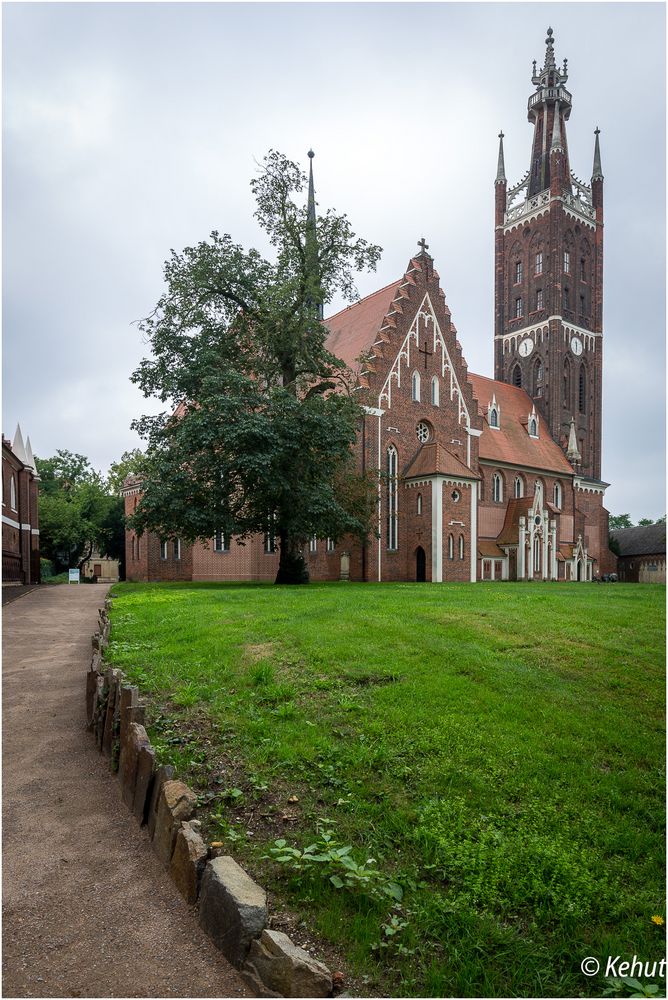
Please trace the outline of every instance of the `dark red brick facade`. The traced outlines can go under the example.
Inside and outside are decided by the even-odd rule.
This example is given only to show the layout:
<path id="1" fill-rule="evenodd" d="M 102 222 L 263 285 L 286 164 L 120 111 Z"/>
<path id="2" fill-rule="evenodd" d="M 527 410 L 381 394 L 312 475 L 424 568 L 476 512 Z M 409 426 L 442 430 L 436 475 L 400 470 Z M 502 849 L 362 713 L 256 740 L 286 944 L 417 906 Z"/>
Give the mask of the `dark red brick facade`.
<path id="1" fill-rule="evenodd" d="M 3 436 L 2 445 L 2 568 L 3 584 L 32 584 L 40 582 L 40 561 L 38 499 L 38 478 L 29 441 L 25 447 L 18 427 L 13 444 Z"/>
<path id="2" fill-rule="evenodd" d="M 372 533 L 364 546 L 348 538 L 333 548 L 323 539 L 304 546 L 312 579 L 373 581 L 586 580 L 614 569 L 615 560 L 608 548 L 608 515 L 602 503 L 606 485 L 600 481 L 602 352 L 602 180 L 597 134 L 593 181 L 589 188 L 570 173 L 566 135 L 570 104 L 565 71 L 557 71 L 549 35 L 545 67 L 532 80 L 537 88 L 528 105 L 534 127 L 534 150 L 528 175 L 520 185 L 508 192 L 501 141 L 495 192 L 495 380 L 469 374 L 434 263 L 423 240 L 402 278 L 326 320 L 329 348 L 357 372 L 358 399 L 365 413 L 356 449 L 360 470 L 378 474 L 378 500 Z M 215 552 L 213 541 L 182 552 L 179 561 L 161 560 L 158 539 L 140 540 L 127 533 L 127 579 L 270 580 L 276 575 L 278 555 L 266 552 L 260 536 L 242 546 L 231 540 L 229 551 Z M 125 491 L 128 514 L 139 496 L 140 484 L 128 483 Z"/>

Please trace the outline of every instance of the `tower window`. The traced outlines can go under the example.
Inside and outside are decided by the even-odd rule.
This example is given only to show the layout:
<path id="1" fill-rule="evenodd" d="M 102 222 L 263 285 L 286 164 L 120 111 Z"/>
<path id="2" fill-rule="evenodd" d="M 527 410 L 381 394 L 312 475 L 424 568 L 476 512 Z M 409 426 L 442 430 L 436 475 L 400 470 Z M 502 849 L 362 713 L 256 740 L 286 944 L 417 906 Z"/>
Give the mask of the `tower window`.
<path id="1" fill-rule="evenodd" d="M 564 273 L 570 273 L 570 252 L 566 249 L 563 256 L 563 269 Z"/>
<path id="2" fill-rule="evenodd" d="M 523 315 L 523 305 L 522 298 L 518 297 L 515 301 L 515 318 L 521 318 Z"/>
<path id="3" fill-rule="evenodd" d="M 537 252 L 535 259 L 535 274 L 538 275 L 542 274 L 543 270 L 543 256 L 542 252 Z"/>
<path id="4" fill-rule="evenodd" d="M 582 364 L 579 374 L 579 390 L 578 397 L 579 413 L 586 413 L 586 375 L 585 366 Z"/>
<path id="5" fill-rule="evenodd" d="M 534 369 L 534 389 L 533 396 L 542 396 L 543 392 L 543 365 L 541 360 L 537 359 Z"/>
<path id="6" fill-rule="evenodd" d="M 583 318 L 586 314 L 586 309 L 585 296 L 583 293 L 580 297 L 580 314 Z"/>
<path id="7" fill-rule="evenodd" d="M 497 473 L 495 473 L 492 478 L 492 497 L 494 502 L 502 502 L 503 498 L 503 489 L 501 476 Z"/>
<path id="8" fill-rule="evenodd" d="M 544 305 L 543 298 L 543 290 L 539 289 L 536 293 L 536 309 L 539 310 L 543 309 Z"/>
<path id="9" fill-rule="evenodd" d="M 420 401 L 420 376 L 419 372 L 415 371 L 412 376 L 412 401 Z"/>
<path id="10" fill-rule="evenodd" d="M 569 289 L 566 285 L 563 290 L 563 305 L 565 309 L 570 309 L 570 294 Z"/>
<path id="11" fill-rule="evenodd" d="M 563 404 L 568 407 L 570 405 L 571 391 L 571 378 L 570 365 L 567 359 L 564 364 L 563 383 Z"/>
<path id="12" fill-rule="evenodd" d="M 581 258 L 580 263 L 580 278 L 582 281 L 586 281 L 586 262 L 584 258 Z"/>
<path id="13" fill-rule="evenodd" d="M 521 388 L 522 384 L 522 374 L 520 365 L 516 364 L 513 369 L 512 376 L 512 384 L 517 387 Z"/>
<path id="14" fill-rule="evenodd" d="M 515 283 L 518 284 L 522 282 L 523 276 L 523 266 L 521 260 L 520 262 L 516 262 L 515 267 Z"/>

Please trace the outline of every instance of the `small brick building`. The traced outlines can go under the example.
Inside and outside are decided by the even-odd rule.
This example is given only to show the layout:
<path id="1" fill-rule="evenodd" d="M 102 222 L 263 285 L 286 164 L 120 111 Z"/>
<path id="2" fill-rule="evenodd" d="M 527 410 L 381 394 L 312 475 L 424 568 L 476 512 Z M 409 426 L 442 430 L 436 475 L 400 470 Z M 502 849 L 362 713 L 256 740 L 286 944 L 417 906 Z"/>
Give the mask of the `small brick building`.
<path id="1" fill-rule="evenodd" d="M 607 484 L 600 480 L 601 433 L 603 180 L 597 129 L 591 186 L 577 179 L 570 169 L 565 131 L 571 108 L 566 69 L 557 69 L 550 28 L 544 67 L 533 75 L 527 114 L 534 131 L 529 171 L 517 185 L 508 190 L 501 134 L 495 188 L 495 379 L 469 373 L 433 259 L 424 240 L 401 278 L 325 320 L 328 349 L 356 372 L 358 399 L 365 409 L 357 447 L 360 469 L 379 471 L 376 534 L 363 545 L 314 539 L 304 548 L 312 578 L 380 581 L 587 580 L 615 569 L 615 558 L 608 548 L 608 514 L 602 503 Z M 273 580 L 279 560 L 271 537 L 258 537 L 243 546 L 221 536 L 191 548 L 127 532 L 127 579 Z M 128 515 L 139 500 L 141 483 L 130 479 L 123 490 Z"/>
<path id="2" fill-rule="evenodd" d="M 619 546 L 618 571 L 619 580 L 626 582 L 653 583 L 666 583 L 666 523 L 662 523 L 613 530 L 610 534 Z"/>
<path id="3" fill-rule="evenodd" d="M 18 425 L 13 442 L 2 436 L 2 584 L 34 584 L 40 582 L 40 561 L 38 499 L 38 485 L 39 481 L 29 437 L 24 445 L 20 427 Z"/>

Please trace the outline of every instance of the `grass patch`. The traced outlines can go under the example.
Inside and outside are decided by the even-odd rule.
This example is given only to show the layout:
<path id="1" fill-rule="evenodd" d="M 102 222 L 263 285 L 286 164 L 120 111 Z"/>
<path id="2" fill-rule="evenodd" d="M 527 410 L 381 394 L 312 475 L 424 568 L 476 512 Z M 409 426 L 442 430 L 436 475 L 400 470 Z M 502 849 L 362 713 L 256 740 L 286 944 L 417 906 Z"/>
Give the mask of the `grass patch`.
<path id="1" fill-rule="evenodd" d="M 585 956 L 624 955 L 653 961 L 662 945 L 661 931 L 650 918 L 664 912 L 664 587 L 629 585 L 312 585 L 306 588 L 204 584 L 162 585 L 124 584 L 115 587 L 109 656 L 150 699 L 149 732 L 161 761 L 171 761 L 199 793 L 208 838 L 226 841 L 235 855 L 323 938 L 344 950 L 352 968 L 374 991 L 421 996 L 600 996 L 603 980 L 583 977 L 579 964 Z"/>

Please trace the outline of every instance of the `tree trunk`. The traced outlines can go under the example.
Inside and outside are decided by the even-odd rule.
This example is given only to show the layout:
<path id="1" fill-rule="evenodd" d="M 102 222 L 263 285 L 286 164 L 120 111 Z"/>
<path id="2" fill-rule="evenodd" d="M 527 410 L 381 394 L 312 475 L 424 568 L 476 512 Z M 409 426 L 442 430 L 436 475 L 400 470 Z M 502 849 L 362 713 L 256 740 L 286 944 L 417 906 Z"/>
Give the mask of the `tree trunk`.
<path id="1" fill-rule="evenodd" d="M 303 556 L 301 542 L 290 537 L 284 530 L 279 530 L 280 544 L 280 558 L 277 576 L 275 580 L 275 584 L 305 584 L 309 582 L 309 573 Z"/>

